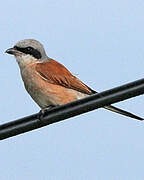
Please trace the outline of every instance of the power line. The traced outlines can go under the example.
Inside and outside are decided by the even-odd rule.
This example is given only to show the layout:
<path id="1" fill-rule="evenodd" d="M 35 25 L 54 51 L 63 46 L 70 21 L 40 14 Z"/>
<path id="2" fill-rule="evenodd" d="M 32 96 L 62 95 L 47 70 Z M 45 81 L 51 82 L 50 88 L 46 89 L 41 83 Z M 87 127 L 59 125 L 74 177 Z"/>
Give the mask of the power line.
<path id="1" fill-rule="evenodd" d="M 83 99 L 75 101 L 71 103 L 60 106 L 58 106 L 48 110 L 45 115 L 43 119 L 44 120 L 39 120 L 38 117 L 39 113 L 29 116 L 7 123 L 0 125 L 0 140 L 1 140 L 29 131 L 54 123 L 58 122 L 71 117 L 84 113 L 91 111 L 95 109 L 103 107 L 108 105 L 134 97 L 140 95 L 144 93 L 144 79 L 140 79 L 140 80 L 135 81 L 106 91 L 92 95 Z"/>

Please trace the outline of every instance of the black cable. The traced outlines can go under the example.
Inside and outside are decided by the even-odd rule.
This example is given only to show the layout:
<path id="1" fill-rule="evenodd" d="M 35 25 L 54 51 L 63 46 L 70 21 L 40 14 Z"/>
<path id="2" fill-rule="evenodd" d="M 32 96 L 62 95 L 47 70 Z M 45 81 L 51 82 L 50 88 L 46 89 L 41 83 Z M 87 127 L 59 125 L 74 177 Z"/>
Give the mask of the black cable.
<path id="1" fill-rule="evenodd" d="M 43 119 L 44 120 L 39 120 L 38 117 L 39 113 L 17 120 L 4 124 L 0 125 L 0 140 L 4 139 L 35 129 L 54 123 L 58 122 L 71 117 L 102 107 L 130 98 L 140 95 L 144 93 L 144 79 L 141 79 L 122 86 L 121 86 L 99 93 L 90 96 L 80 100 L 67 104 L 60 106 L 55 107 L 49 110 L 48 110 Z"/>

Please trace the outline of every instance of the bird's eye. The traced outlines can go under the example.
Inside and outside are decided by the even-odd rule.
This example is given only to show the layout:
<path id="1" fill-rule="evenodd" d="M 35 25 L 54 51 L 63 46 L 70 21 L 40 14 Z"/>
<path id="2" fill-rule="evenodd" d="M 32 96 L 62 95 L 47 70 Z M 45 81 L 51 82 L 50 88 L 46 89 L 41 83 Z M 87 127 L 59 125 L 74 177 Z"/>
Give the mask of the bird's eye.
<path id="1" fill-rule="evenodd" d="M 33 50 L 33 48 L 31 47 L 28 47 L 26 48 L 28 52 L 29 50 L 29 52 Z"/>

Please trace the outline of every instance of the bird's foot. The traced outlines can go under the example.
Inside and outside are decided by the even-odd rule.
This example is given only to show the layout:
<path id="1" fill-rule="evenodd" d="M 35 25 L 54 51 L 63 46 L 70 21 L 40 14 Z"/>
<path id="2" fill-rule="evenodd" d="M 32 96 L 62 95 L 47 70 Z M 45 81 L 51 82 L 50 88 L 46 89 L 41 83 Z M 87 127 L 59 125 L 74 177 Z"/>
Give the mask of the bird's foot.
<path id="1" fill-rule="evenodd" d="M 46 107 L 48 108 L 42 109 L 40 110 L 38 114 L 38 118 L 41 122 L 42 121 L 47 111 L 52 108 L 56 106 L 51 106 L 53 105 Z"/>
<path id="2" fill-rule="evenodd" d="M 42 121 L 45 114 L 47 110 L 48 109 L 41 109 L 38 114 L 38 118 L 41 122 Z"/>

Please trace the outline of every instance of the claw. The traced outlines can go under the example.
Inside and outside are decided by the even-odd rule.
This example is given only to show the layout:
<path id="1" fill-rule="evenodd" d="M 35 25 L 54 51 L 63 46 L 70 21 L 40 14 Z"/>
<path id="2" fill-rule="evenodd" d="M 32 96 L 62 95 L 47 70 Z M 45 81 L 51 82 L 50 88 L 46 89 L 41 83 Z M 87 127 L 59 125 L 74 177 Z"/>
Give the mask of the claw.
<path id="1" fill-rule="evenodd" d="M 38 114 L 38 119 L 41 121 L 43 121 L 43 119 L 45 115 L 48 110 L 54 107 L 54 105 L 53 107 L 52 105 L 44 109 L 41 109 Z"/>
<path id="2" fill-rule="evenodd" d="M 46 111 L 47 110 L 43 109 L 39 111 L 38 115 L 38 119 L 41 121 L 42 121 Z"/>

